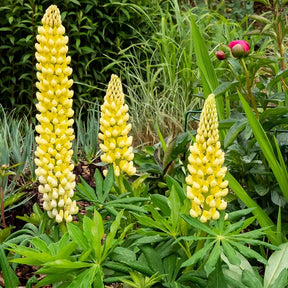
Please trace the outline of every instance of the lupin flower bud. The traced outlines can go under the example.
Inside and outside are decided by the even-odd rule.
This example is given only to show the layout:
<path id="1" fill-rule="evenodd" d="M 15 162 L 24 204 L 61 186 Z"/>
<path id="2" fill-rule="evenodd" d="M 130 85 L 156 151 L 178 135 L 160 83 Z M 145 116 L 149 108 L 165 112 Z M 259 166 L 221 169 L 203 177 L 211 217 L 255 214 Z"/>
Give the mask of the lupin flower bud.
<path id="1" fill-rule="evenodd" d="M 186 178 L 187 188 L 187 197 L 192 200 L 192 206 L 190 210 L 190 215 L 195 218 L 200 217 L 200 220 L 203 224 L 211 219 L 216 220 L 220 217 L 219 210 L 224 210 L 228 204 L 221 198 L 227 195 L 228 191 L 228 181 L 224 180 L 223 179 L 226 173 L 226 167 L 222 167 L 224 160 L 224 153 L 220 148 L 218 129 L 218 120 L 216 106 L 215 97 L 212 93 L 206 100 L 200 117 L 200 122 L 195 143 L 190 148 L 190 154 L 188 158 L 189 162 L 188 167 L 189 174 Z"/>
<path id="2" fill-rule="evenodd" d="M 75 185 L 75 175 L 72 173 L 74 166 L 70 163 L 73 152 L 71 148 L 74 137 L 74 132 L 72 128 L 73 119 L 68 119 L 73 116 L 72 101 L 73 91 L 69 89 L 73 85 L 73 80 L 67 78 L 72 74 L 72 69 L 68 66 L 72 58 L 66 56 L 67 50 L 68 37 L 64 36 L 65 30 L 61 22 L 60 12 L 56 5 L 51 5 L 46 11 L 42 20 L 43 25 L 38 28 L 39 35 L 37 35 L 36 51 L 36 58 L 38 62 L 35 67 L 40 71 L 36 74 L 39 81 L 35 84 L 39 90 L 37 93 L 38 104 L 35 105 L 40 114 L 35 115 L 39 123 L 35 128 L 39 135 L 36 138 L 37 148 L 35 152 L 36 157 L 35 162 L 38 167 L 35 172 L 40 183 L 38 190 L 43 194 L 43 208 L 48 211 L 49 217 L 54 218 L 59 223 L 63 221 L 69 222 L 73 220 L 71 215 L 79 213 L 76 205 L 76 201 L 72 201 Z"/>
<path id="3" fill-rule="evenodd" d="M 101 156 L 101 161 L 104 162 L 113 164 L 115 176 L 119 176 L 122 171 L 129 175 L 133 175 L 136 173 L 136 169 L 133 164 L 133 159 L 134 157 L 132 145 L 133 136 L 128 136 L 128 134 L 131 129 L 131 124 L 126 124 L 129 119 L 128 109 L 128 105 L 124 103 L 124 95 L 120 78 L 116 75 L 112 75 L 104 98 L 104 102 L 101 108 L 100 129 L 99 138 L 104 142 L 100 144 L 100 149 L 104 152 Z M 107 169 L 106 171 L 103 173 L 107 173 Z"/>

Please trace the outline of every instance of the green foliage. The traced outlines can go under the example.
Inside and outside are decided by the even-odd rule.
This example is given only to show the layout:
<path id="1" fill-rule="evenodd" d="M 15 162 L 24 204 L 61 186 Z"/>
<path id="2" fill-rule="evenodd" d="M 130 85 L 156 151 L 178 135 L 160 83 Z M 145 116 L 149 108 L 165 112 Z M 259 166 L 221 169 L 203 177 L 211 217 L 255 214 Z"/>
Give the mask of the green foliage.
<path id="1" fill-rule="evenodd" d="M 42 219 L 43 221 L 44 215 L 44 214 L 40 208 L 37 204 L 36 202 L 33 206 L 33 213 L 30 215 L 24 214 L 24 216 L 17 216 L 17 218 L 24 221 L 28 223 L 30 223 L 38 227 L 40 226 Z"/>
<path id="2" fill-rule="evenodd" d="M 131 230 L 131 225 L 126 227 L 116 239 L 116 234 L 120 227 L 120 222 L 123 215 L 123 211 L 119 212 L 117 216 L 110 227 L 109 232 L 105 233 L 104 239 L 104 224 L 101 216 L 95 209 L 93 218 L 91 220 L 87 215 L 83 219 L 83 223 L 81 226 L 71 223 L 67 224 L 68 233 L 64 234 L 58 242 L 50 243 L 38 237 L 31 239 L 32 248 L 28 248 L 22 245 L 17 245 L 10 243 L 6 244 L 10 246 L 9 250 L 25 257 L 12 260 L 13 262 L 41 266 L 37 273 L 48 275 L 38 282 L 36 287 L 41 287 L 44 285 L 59 283 L 64 287 L 73 287 L 77 285 L 85 285 L 81 287 L 104 287 L 103 280 L 104 275 L 102 269 L 102 264 L 111 252 L 122 242 L 125 235 L 130 228 Z"/>
<path id="3" fill-rule="evenodd" d="M 258 1 L 270 8 L 267 13 L 246 18 L 247 11 L 252 11 L 253 1 L 191 1 L 166 0 L 162 1 L 116 1 L 74 0 L 54 2 L 60 8 L 62 19 L 70 40 L 69 44 L 73 70 L 76 110 L 74 150 L 74 163 L 86 163 L 96 166 L 94 178 L 79 177 L 75 195 L 80 204 L 85 202 L 86 211 L 78 214 L 78 221 L 59 226 L 35 203 L 32 215 L 16 216 L 27 223 L 15 232 L 12 226 L 5 228 L 4 216 L 0 233 L 0 264 L 6 287 L 17 287 L 18 280 L 14 273 L 17 263 L 39 266 L 37 273 L 25 285 L 40 287 L 51 284 L 56 287 L 103 287 L 112 283 L 126 287 L 188 288 L 193 287 L 250 288 L 284 288 L 287 284 L 287 219 L 287 133 L 287 73 L 285 58 L 285 38 L 288 31 L 284 6 L 288 1 Z M 24 192 L 35 181 L 33 152 L 35 148 L 34 132 L 26 118 L 21 118 L 15 113 L 22 109 L 33 116 L 35 72 L 34 45 L 37 27 L 49 1 L 32 0 L 28 2 L 5 0 L 0 8 L 4 16 L 0 20 L 0 48 L 8 57 L 1 57 L 0 80 L 1 102 L 5 108 L 18 108 L 10 114 L 0 111 L 0 163 L 2 175 L 0 185 L 3 191 L 1 208 L 7 211 L 27 201 Z M 231 192 L 226 196 L 228 221 L 223 211 L 219 220 L 204 224 L 188 215 L 192 202 L 187 198 L 185 178 L 189 145 L 196 130 L 183 133 L 183 117 L 187 110 L 201 108 L 204 98 L 211 93 L 216 94 L 221 142 L 229 171 L 226 176 Z M 105 177 L 101 174 L 101 164 L 97 164 L 98 146 L 99 103 L 104 92 L 104 85 L 112 72 L 121 75 L 127 95 L 135 142 L 151 144 L 136 148 L 134 161 L 138 174 L 127 179 L 122 175 L 114 178 L 112 165 Z M 233 58 L 226 44 L 235 39 L 248 39 L 252 50 L 247 57 L 240 59 Z M 218 48 L 226 51 L 226 60 L 220 61 L 213 55 Z M 229 15 L 235 19 L 243 18 L 240 24 L 222 15 Z M 257 22 L 260 31 L 255 31 L 251 20 Z M 260 276 L 257 270 L 260 266 L 266 269 Z M 38 273 L 46 276 L 38 280 Z M 271 254 L 267 249 L 277 250 Z"/>
<path id="4" fill-rule="evenodd" d="M 134 161 L 138 168 L 139 173 L 149 173 L 147 177 L 147 181 L 149 181 L 150 192 L 151 194 L 154 189 L 156 194 L 157 193 L 166 188 L 165 179 L 168 175 L 174 177 L 181 182 L 184 181 L 185 175 L 183 168 L 183 164 L 186 165 L 186 157 L 188 150 L 188 146 L 191 141 L 190 135 L 186 132 L 182 133 L 175 137 L 169 136 L 164 140 L 160 131 L 157 132 L 162 136 L 162 141 L 152 146 L 146 146 L 141 149 L 136 149 L 134 153 L 135 154 Z"/>
<path id="5" fill-rule="evenodd" d="M 286 287 L 288 274 L 287 268 L 287 264 L 285 260 L 284 260 L 287 256 L 288 251 L 287 250 L 287 243 L 286 243 L 279 246 L 279 250 L 274 252 L 270 257 L 268 261 L 268 265 L 266 267 L 264 278 L 264 283 L 263 287 L 265 288 L 272 287 Z"/>
<path id="6" fill-rule="evenodd" d="M 98 169 L 95 170 L 94 178 L 96 186 L 94 190 L 81 176 L 81 183 L 78 183 L 76 187 L 77 191 L 76 196 L 80 199 L 94 204 L 87 209 L 91 211 L 96 208 L 102 214 L 106 216 L 110 216 L 114 215 L 115 217 L 119 214 L 120 210 L 125 209 L 129 211 L 142 212 L 147 213 L 140 205 L 148 200 L 148 198 L 140 197 L 133 197 L 134 192 L 132 191 L 135 189 L 139 189 L 141 184 L 141 178 L 138 178 L 138 185 L 135 180 L 134 185 L 130 186 L 127 180 L 123 178 L 118 181 L 119 187 L 114 182 L 114 177 L 113 166 L 111 165 L 104 180 L 102 176 Z M 125 192 L 121 193 L 121 185 L 125 190 Z M 113 194 L 111 190 L 116 192 Z"/>
<path id="7" fill-rule="evenodd" d="M 18 287 L 18 282 L 19 284 L 18 278 L 14 273 L 14 272 L 10 266 L 6 258 L 6 256 L 2 245 L 0 245 L 0 271 L 2 271 L 4 280 L 6 282 L 4 282 L 7 288 L 8 287 L 14 288 Z"/>
<path id="8" fill-rule="evenodd" d="M 75 122 L 76 122 L 75 134 L 77 135 L 72 147 L 74 151 L 73 162 L 78 164 L 81 161 L 86 160 L 87 163 L 90 164 L 97 158 L 98 146 L 99 119 L 100 115 L 99 106 L 96 104 L 90 104 L 86 115 L 83 115 L 82 109 L 83 107 L 79 110 L 78 116 Z"/>
<path id="9" fill-rule="evenodd" d="M 2 106 L 0 106 L 0 143 L 1 147 L 0 156 L 0 172 L 1 202 L 3 204 L 0 209 L 6 212 L 28 201 L 30 197 L 29 196 L 25 198 L 26 193 L 21 191 L 25 190 L 25 186 L 31 185 L 35 178 L 34 166 L 32 152 L 35 146 L 34 133 L 32 127 L 28 123 L 26 118 L 22 119 L 18 118 L 13 112 L 6 114 Z M 20 176 L 24 184 L 21 186 L 16 184 Z M 5 221 L 2 218 L 5 213 L 1 213 L 1 221 L 4 226 Z M 27 177 L 27 169 L 29 172 L 29 177 Z"/>
<path id="10" fill-rule="evenodd" d="M 222 252 L 226 256 L 230 263 L 236 265 L 241 263 L 235 253 L 235 250 L 247 258 L 255 258 L 260 262 L 267 264 L 267 260 L 254 250 L 250 249 L 246 246 L 247 244 L 254 245 L 263 245 L 273 249 L 277 249 L 277 247 L 256 239 L 265 236 L 264 229 L 255 230 L 244 233 L 239 233 L 254 221 L 254 217 L 246 219 L 245 221 L 238 221 L 234 223 L 224 223 L 224 212 L 220 218 L 216 223 L 214 227 L 210 227 L 191 217 L 183 216 L 184 220 L 191 225 L 206 233 L 208 236 L 189 236 L 179 239 L 183 239 L 187 241 L 207 240 L 204 246 L 195 253 L 186 261 L 181 266 L 189 266 L 196 263 L 208 254 L 208 258 L 205 262 L 204 269 L 208 275 L 213 272 Z M 238 217 L 242 217 L 238 213 Z"/>

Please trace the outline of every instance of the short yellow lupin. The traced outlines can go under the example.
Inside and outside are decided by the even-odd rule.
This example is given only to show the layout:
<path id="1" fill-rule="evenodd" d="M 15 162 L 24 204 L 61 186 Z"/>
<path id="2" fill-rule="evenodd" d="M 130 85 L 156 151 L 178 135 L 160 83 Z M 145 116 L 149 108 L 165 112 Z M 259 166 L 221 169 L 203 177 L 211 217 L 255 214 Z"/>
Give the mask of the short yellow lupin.
<path id="1" fill-rule="evenodd" d="M 224 153 L 220 148 L 218 129 L 218 119 L 216 107 L 215 97 L 212 93 L 206 100 L 201 114 L 199 126 L 196 137 L 196 142 L 190 148 L 190 154 L 188 158 L 189 163 L 188 168 L 189 174 L 186 178 L 187 188 L 187 197 L 192 200 L 192 206 L 190 210 L 190 215 L 195 218 L 200 217 L 200 221 L 204 223 L 210 220 L 210 219 L 217 220 L 220 216 L 219 210 L 223 210 L 226 209 L 227 203 L 221 198 L 227 195 L 228 191 L 228 181 L 223 180 L 227 170 L 227 168 L 222 166 L 224 162 Z"/>
<path id="2" fill-rule="evenodd" d="M 128 109 L 128 105 L 124 103 L 124 95 L 120 78 L 116 75 L 112 75 L 104 98 L 104 102 L 101 108 L 100 129 L 99 138 L 104 142 L 100 144 L 100 149 L 104 152 L 101 156 L 101 161 L 113 164 L 115 176 L 119 176 L 122 171 L 129 175 L 133 175 L 136 173 L 136 169 L 133 164 L 133 159 L 134 157 L 132 143 L 133 137 L 127 135 L 131 129 L 131 124 L 126 124 L 129 119 Z"/>

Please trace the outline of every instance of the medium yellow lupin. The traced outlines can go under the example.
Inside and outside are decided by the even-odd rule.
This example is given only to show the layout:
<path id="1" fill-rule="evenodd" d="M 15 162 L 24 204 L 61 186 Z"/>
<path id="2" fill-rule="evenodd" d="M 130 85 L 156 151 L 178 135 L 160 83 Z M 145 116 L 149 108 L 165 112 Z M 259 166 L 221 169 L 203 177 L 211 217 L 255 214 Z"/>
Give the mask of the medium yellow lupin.
<path id="1" fill-rule="evenodd" d="M 223 180 L 227 170 L 227 168 L 222 166 L 224 162 L 224 153 L 220 148 L 218 129 L 218 119 L 216 107 L 215 97 L 212 93 L 206 100 L 200 117 L 200 121 L 195 143 L 190 148 L 190 154 L 188 158 L 189 163 L 188 168 L 189 174 L 186 178 L 187 188 L 187 197 L 192 200 L 192 206 L 190 210 L 190 215 L 195 218 L 200 217 L 200 221 L 204 223 L 211 219 L 216 220 L 218 219 L 220 215 L 219 210 L 223 210 L 226 209 L 227 203 L 221 198 L 227 195 L 228 191 L 228 181 Z"/>
<path id="2" fill-rule="evenodd" d="M 70 56 L 66 56 L 68 49 L 68 37 L 63 35 L 65 31 L 61 21 L 60 12 L 56 5 L 51 5 L 46 11 L 42 19 L 43 26 L 38 27 L 38 31 L 36 47 L 36 58 L 38 62 L 36 65 L 38 82 L 36 84 L 39 91 L 36 95 L 39 102 L 36 107 L 40 114 L 35 115 L 40 124 L 36 126 L 36 131 L 40 134 L 36 138 L 37 148 L 35 152 L 36 157 L 35 162 L 38 167 L 35 172 L 40 183 L 38 190 L 43 194 L 43 207 L 51 218 L 54 218 L 59 224 L 63 221 L 69 222 L 73 220 L 71 215 L 78 213 L 78 208 L 75 201 L 70 200 L 74 196 L 75 180 L 75 176 L 73 173 L 74 165 L 70 163 L 73 152 L 71 148 L 74 137 L 73 124 L 73 119 L 69 119 L 73 116 L 72 102 L 73 92 L 70 88 L 73 84 L 73 80 L 67 78 L 72 74 L 72 69 L 68 66 L 71 60 Z"/>
<path id="3" fill-rule="evenodd" d="M 116 75 L 112 75 L 104 98 L 104 102 L 101 108 L 100 129 L 99 138 L 104 142 L 100 144 L 100 149 L 104 152 L 101 156 L 101 161 L 108 163 L 113 164 L 115 176 L 119 176 L 122 171 L 129 175 L 133 175 L 136 173 L 136 169 L 133 164 L 133 159 L 134 157 L 132 143 L 133 137 L 127 135 L 131 129 L 131 124 L 126 124 L 129 119 L 128 109 L 128 105 L 124 103 L 124 95 L 120 78 Z"/>

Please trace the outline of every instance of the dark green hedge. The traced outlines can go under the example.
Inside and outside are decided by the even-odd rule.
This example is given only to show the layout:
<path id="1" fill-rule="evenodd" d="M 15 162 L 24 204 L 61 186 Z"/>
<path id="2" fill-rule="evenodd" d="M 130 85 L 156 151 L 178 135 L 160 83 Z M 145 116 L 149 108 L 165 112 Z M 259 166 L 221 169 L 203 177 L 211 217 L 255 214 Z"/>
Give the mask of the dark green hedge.
<path id="1" fill-rule="evenodd" d="M 72 58 L 73 77 L 75 82 L 73 88 L 75 92 L 75 105 L 79 106 L 85 101 L 91 101 L 103 96 L 103 89 L 110 77 L 110 73 L 118 73 L 109 68 L 110 58 L 116 58 L 120 50 L 134 43 L 139 37 L 138 31 L 143 35 L 149 35 L 150 31 L 146 24 L 142 11 L 153 11 L 153 1 L 149 0 L 120 1 L 112 0 L 57 0 L 53 1 L 41 0 L 2 0 L 0 8 L 0 102 L 4 107 L 9 109 L 16 108 L 32 115 L 35 102 L 35 47 L 35 37 L 37 33 L 37 28 L 41 23 L 41 18 L 49 5 L 56 4 L 61 12 L 63 24 L 69 37 L 69 54 Z M 92 88 L 88 85 L 95 86 L 100 89 Z"/>

